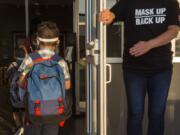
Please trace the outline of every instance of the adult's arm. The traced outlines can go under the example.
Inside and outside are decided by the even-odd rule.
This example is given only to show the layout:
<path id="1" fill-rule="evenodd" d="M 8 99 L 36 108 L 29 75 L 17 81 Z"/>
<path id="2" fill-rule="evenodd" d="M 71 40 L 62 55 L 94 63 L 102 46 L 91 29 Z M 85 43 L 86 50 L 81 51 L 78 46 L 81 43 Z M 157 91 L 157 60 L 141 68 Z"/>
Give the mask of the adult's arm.
<path id="1" fill-rule="evenodd" d="M 140 56 L 146 53 L 152 49 L 158 47 L 166 45 L 170 42 L 171 42 L 172 39 L 176 37 L 179 31 L 179 27 L 175 25 L 172 25 L 168 26 L 168 27 L 167 31 L 166 31 L 160 35 L 154 38 L 149 40 L 150 41 L 140 41 L 137 43 L 131 48 L 130 47 L 130 51 L 129 51 L 131 55 L 136 56 Z"/>

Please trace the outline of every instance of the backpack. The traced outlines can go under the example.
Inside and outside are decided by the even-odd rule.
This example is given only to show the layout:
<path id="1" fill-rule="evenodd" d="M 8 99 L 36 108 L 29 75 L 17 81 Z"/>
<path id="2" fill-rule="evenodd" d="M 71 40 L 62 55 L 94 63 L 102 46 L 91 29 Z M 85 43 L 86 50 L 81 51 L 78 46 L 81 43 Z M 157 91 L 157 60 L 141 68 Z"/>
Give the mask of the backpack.
<path id="1" fill-rule="evenodd" d="M 67 99 L 65 87 L 65 80 L 64 73 L 62 68 L 58 63 L 62 58 L 59 56 L 55 54 L 52 58 L 48 59 L 44 59 L 36 52 L 33 53 L 29 55 L 32 59 L 34 64 L 30 71 L 30 72 L 27 79 L 28 105 L 28 111 L 29 121 L 33 123 L 39 124 L 54 123 L 58 123 L 64 121 L 70 117 L 71 115 L 71 105 Z"/>
<path id="2" fill-rule="evenodd" d="M 21 73 L 18 71 L 19 65 L 20 67 L 20 62 L 14 62 L 9 66 L 13 66 L 7 71 L 7 77 L 9 81 L 10 87 L 10 99 L 11 103 L 14 108 L 24 108 L 24 100 L 25 90 L 19 87 L 17 83 L 18 80 Z"/>

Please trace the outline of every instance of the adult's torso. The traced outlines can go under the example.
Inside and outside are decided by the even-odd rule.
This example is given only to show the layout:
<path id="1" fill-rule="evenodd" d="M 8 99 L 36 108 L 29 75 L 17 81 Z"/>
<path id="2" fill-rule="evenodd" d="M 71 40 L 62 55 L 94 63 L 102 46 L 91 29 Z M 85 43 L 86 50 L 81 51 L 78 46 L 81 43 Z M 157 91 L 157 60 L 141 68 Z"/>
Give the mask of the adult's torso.
<path id="1" fill-rule="evenodd" d="M 129 5 L 127 1 L 125 12 L 125 17 L 124 21 L 125 25 L 125 43 L 124 56 L 124 60 L 123 64 L 124 70 L 129 70 L 137 72 L 143 72 L 148 73 L 160 71 L 164 69 L 171 68 L 172 66 L 172 58 L 171 45 L 170 43 L 168 44 L 151 50 L 145 54 L 139 57 L 135 57 L 129 54 L 129 49 L 136 43 L 140 41 L 147 41 L 158 36 L 167 30 L 168 26 L 168 19 L 169 11 L 168 5 L 165 1 L 161 0 L 129 0 Z"/>

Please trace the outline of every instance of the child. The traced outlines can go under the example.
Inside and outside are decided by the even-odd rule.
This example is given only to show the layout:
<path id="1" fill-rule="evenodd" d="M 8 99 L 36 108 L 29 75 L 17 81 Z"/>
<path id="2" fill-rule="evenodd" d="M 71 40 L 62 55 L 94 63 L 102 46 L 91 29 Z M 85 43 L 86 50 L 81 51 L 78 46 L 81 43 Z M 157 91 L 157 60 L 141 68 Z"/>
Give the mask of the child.
<path id="1" fill-rule="evenodd" d="M 13 73 L 15 73 L 21 64 L 23 60 L 27 54 L 27 50 L 25 46 L 24 45 L 20 45 L 15 49 L 15 53 L 14 60 L 9 66 L 7 70 L 6 77 L 7 78 L 9 83 L 11 83 L 13 77 Z"/>
<path id="2" fill-rule="evenodd" d="M 59 37 L 59 31 L 55 23 L 51 22 L 42 22 L 42 23 L 38 25 L 37 32 L 37 43 L 39 46 L 38 54 L 44 59 L 52 58 L 55 54 L 55 49 L 56 47 L 59 43 L 60 42 Z M 59 128 L 57 123 L 49 123 L 45 124 L 37 125 L 33 123 L 30 123 L 25 130 L 25 135 L 58 135 L 58 130 Z M 33 62 L 32 58 L 29 56 L 27 56 L 24 60 L 19 69 L 22 73 L 22 74 L 19 80 L 19 85 L 22 86 L 23 86 L 26 79 L 25 79 L 27 75 L 31 69 L 34 63 Z M 71 86 L 69 70 L 67 65 L 65 61 L 62 58 L 58 63 L 63 70 L 64 75 L 65 79 L 65 89 L 68 90 L 69 90 Z"/>
<path id="3" fill-rule="evenodd" d="M 17 90 L 19 89 L 16 81 L 15 81 L 18 76 L 18 69 L 21 64 L 23 60 L 27 54 L 28 53 L 26 47 L 23 45 L 19 45 L 15 51 L 15 56 L 14 60 L 15 59 L 9 66 L 6 73 L 6 77 L 8 80 L 8 82 L 10 86 L 10 98 L 13 108 L 13 118 L 15 122 L 15 127 L 17 132 L 18 133 L 21 129 L 22 131 L 23 121 L 23 114 L 24 110 L 22 106 L 19 106 L 19 101 L 21 100 L 18 100 L 20 95 L 17 95 L 16 89 Z M 20 130 L 17 131 L 17 129 L 18 129 Z"/>

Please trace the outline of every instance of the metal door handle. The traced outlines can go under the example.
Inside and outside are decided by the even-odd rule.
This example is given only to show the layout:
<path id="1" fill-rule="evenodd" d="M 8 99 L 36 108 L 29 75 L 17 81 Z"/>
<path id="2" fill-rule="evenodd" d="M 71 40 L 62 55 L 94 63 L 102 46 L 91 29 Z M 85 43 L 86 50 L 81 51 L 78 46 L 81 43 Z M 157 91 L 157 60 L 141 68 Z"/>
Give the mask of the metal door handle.
<path id="1" fill-rule="evenodd" d="M 105 82 L 107 83 L 105 84 L 107 84 L 111 83 L 112 79 L 112 69 L 111 64 L 106 64 L 106 65 L 109 69 L 109 80 Z"/>

